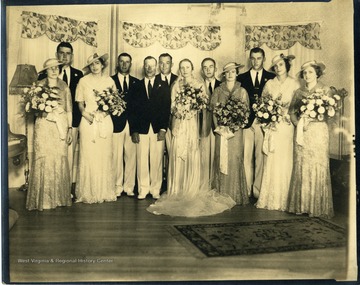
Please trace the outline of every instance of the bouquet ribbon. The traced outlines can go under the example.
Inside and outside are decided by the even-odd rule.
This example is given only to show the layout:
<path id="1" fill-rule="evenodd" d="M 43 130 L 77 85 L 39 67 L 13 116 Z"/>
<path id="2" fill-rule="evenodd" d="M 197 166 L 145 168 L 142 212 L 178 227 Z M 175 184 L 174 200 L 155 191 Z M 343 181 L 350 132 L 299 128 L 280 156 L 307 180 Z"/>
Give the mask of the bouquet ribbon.
<path id="1" fill-rule="evenodd" d="M 304 142 L 303 134 L 304 132 L 305 121 L 304 117 L 301 117 L 297 125 L 296 130 L 296 140 L 297 144 L 301 145 L 302 146 Z"/>
<path id="2" fill-rule="evenodd" d="M 273 152 L 275 151 L 275 147 L 274 143 L 273 134 L 272 136 L 273 130 L 268 126 L 264 127 L 263 126 L 264 133 L 263 150 L 263 151 L 265 155 L 268 155 L 269 152 Z"/>
<path id="3" fill-rule="evenodd" d="M 228 140 L 233 137 L 234 137 L 234 135 L 227 126 L 220 126 L 216 128 L 214 132 L 218 133 L 220 136 L 220 172 L 226 175 L 228 174 Z"/>
<path id="4" fill-rule="evenodd" d="M 94 123 L 93 132 L 93 137 L 92 142 L 95 142 L 95 140 L 98 132 L 100 138 L 106 138 L 106 130 L 104 129 L 103 120 L 106 114 L 103 112 L 95 112 L 94 116 L 93 125 Z"/>
<path id="5" fill-rule="evenodd" d="M 65 140 L 66 136 L 67 126 L 65 121 L 61 119 L 61 118 L 59 115 L 66 111 L 62 108 L 58 107 L 51 112 L 47 114 L 46 119 L 47 120 L 51 122 L 55 122 L 59 133 L 59 136 L 61 140 Z"/>

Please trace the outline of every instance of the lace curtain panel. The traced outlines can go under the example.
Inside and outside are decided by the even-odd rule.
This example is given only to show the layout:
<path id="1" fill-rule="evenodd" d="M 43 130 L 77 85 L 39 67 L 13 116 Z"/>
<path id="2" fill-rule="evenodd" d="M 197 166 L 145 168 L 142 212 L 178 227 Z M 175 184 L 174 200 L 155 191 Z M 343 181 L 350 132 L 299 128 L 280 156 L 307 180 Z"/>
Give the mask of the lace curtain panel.
<path id="1" fill-rule="evenodd" d="M 51 41 L 60 42 L 73 42 L 79 39 L 83 40 L 86 44 L 97 47 L 97 42 L 96 35 L 98 28 L 97 23 L 93 21 L 88 22 L 75 20 L 70 18 L 56 15 L 46 15 L 25 11 L 22 14 L 22 32 L 21 34 L 22 38 L 34 39 L 43 36 L 45 33 Z"/>
<path id="2" fill-rule="evenodd" d="M 320 36 L 320 23 L 310 23 L 305 25 L 281 25 L 259 26 L 255 26 L 245 25 L 245 49 L 249 50 L 255 47 L 261 47 L 264 43 L 268 47 L 273 50 L 285 50 L 290 48 L 298 42 L 303 46 L 309 49 L 319 50 L 321 49 Z"/>
<path id="3" fill-rule="evenodd" d="M 126 22 L 122 22 L 123 34 L 123 39 L 129 44 L 134 47 L 141 48 L 149 47 L 158 41 L 164 48 L 171 49 L 179 49 L 184 47 L 189 43 L 200 50 L 209 51 L 216 49 L 220 45 L 221 41 L 220 26 L 173 26 L 157 24 L 137 24 Z"/>

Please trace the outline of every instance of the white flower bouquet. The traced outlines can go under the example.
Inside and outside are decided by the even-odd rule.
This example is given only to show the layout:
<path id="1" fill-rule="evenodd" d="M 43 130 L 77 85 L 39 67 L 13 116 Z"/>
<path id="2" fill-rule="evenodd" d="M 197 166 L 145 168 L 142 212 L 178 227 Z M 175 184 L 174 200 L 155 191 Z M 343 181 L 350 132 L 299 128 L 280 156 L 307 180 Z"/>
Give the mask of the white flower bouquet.
<path id="1" fill-rule="evenodd" d="M 336 112 L 341 106 L 341 98 L 347 96 L 347 90 L 343 89 L 339 91 L 333 87 L 331 92 L 326 92 L 326 90 L 320 88 L 315 90 L 315 91 L 305 98 L 303 98 L 295 108 L 298 117 L 306 116 L 318 121 L 323 121 L 326 119 L 331 118 L 335 116 Z"/>
<path id="2" fill-rule="evenodd" d="M 125 111 L 126 107 L 126 102 L 124 99 L 124 94 L 119 92 L 119 91 L 110 87 L 109 87 L 104 90 L 100 92 L 94 89 L 95 98 L 95 102 L 96 100 L 98 106 L 98 110 L 114 116 L 119 116 Z"/>
<path id="3" fill-rule="evenodd" d="M 58 95 L 59 89 L 58 87 L 49 87 L 38 83 L 34 83 L 31 87 L 23 89 L 22 100 L 25 106 L 25 113 L 36 113 L 38 114 L 43 113 L 50 113 L 57 109 L 59 105 L 60 96 Z"/>
<path id="4" fill-rule="evenodd" d="M 255 113 L 255 116 L 257 120 L 263 127 L 267 127 L 276 128 L 276 124 L 283 120 L 289 122 L 288 116 L 284 112 L 284 108 L 288 105 L 281 102 L 282 94 L 275 98 L 270 94 L 265 94 L 260 97 L 256 96 L 256 102 L 252 106 Z"/>
<path id="5" fill-rule="evenodd" d="M 222 103 L 218 102 L 215 106 L 213 112 L 218 121 L 218 125 L 225 126 L 229 127 L 230 131 L 234 132 L 240 129 L 245 127 L 248 123 L 248 119 L 250 112 L 249 107 L 243 102 L 240 99 L 230 96 L 226 102 Z"/>
<path id="6" fill-rule="evenodd" d="M 182 86 L 180 90 L 176 93 L 172 109 L 172 113 L 176 118 L 183 119 L 189 119 L 193 117 L 196 113 L 196 112 L 207 108 L 208 103 L 209 99 L 207 94 L 203 90 L 202 85 L 198 88 L 193 87 L 187 83 L 186 85 Z"/>

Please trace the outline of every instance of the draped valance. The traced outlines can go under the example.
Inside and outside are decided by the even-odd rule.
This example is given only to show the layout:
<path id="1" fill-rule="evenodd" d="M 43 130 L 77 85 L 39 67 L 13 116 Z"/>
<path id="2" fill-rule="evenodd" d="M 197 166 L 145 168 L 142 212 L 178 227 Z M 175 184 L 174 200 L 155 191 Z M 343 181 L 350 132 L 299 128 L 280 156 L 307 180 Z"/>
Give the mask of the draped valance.
<path id="1" fill-rule="evenodd" d="M 96 33 L 98 29 L 96 22 L 92 21 L 88 22 L 80 21 L 66 17 L 55 15 L 45 15 L 26 11 L 22 11 L 22 38 L 34 39 L 46 34 L 49 39 L 56 42 L 73 42 L 79 39 L 83 40 L 86 44 L 97 47 Z"/>
<path id="2" fill-rule="evenodd" d="M 219 46 L 221 42 L 220 26 L 173 26 L 158 24 L 137 24 L 126 22 L 122 22 L 123 32 L 123 39 L 130 45 L 134 47 L 141 48 L 148 47 L 158 41 L 164 48 L 171 49 L 179 49 L 184 47 L 189 43 L 198 49 L 208 51 L 213 50 Z"/>
<path id="3" fill-rule="evenodd" d="M 265 43 L 270 49 L 277 50 L 283 50 L 291 48 L 297 41 L 303 46 L 310 49 L 321 50 L 320 35 L 320 23 L 310 23 L 305 25 L 279 25 L 259 26 L 255 26 L 245 25 L 245 49 L 249 50 L 255 47 L 260 47 Z"/>

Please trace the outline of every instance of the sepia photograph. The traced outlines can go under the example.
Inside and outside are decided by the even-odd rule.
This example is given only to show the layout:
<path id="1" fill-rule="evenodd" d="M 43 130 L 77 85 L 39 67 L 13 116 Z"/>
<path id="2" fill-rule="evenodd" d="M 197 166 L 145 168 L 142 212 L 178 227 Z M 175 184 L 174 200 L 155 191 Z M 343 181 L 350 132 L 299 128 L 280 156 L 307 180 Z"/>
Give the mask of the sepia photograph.
<path id="1" fill-rule="evenodd" d="M 12 0 L 2 2 L 2 143 L 2 276 L 2 283 L 45 283 L 239 281 L 358 281 L 357 232 L 357 202 L 355 160 L 355 62 L 354 0 L 308 1 L 159 2 L 99 1 L 20 1 Z"/>

